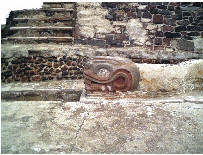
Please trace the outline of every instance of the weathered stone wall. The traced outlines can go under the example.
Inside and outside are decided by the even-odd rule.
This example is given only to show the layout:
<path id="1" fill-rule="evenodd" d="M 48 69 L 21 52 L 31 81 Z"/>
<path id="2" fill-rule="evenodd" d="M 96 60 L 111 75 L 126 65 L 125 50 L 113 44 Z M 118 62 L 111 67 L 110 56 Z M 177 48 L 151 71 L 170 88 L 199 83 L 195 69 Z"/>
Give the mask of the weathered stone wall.
<path id="1" fill-rule="evenodd" d="M 166 50 L 171 51 L 172 49 L 186 51 L 196 51 L 195 46 L 198 39 L 203 37 L 203 3 L 197 2 L 181 2 L 183 3 L 177 2 L 178 3 L 170 2 L 140 2 L 136 3 L 77 3 L 77 18 L 76 31 L 77 35 L 76 40 L 77 43 L 94 45 L 104 47 L 121 47 L 142 46 L 154 51 L 159 50 Z"/>
<path id="2" fill-rule="evenodd" d="M 50 80 L 75 79 L 82 79 L 83 77 L 83 69 L 86 58 L 81 56 L 65 56 L 67 55 L 61 56 L 52 56 L 48 57 L 40 56 L 31 56 L 26 57 L 3 58 L 1 60 L 1 81 L 9 83 L 10 82 L 21 82 L 42 81 Z"/>
<path id="3" fill-rule="evenodd" d="M 48 39 L 45 45 L 38 47 L 40 44 L 24 44 L 3 43 L 1 51 L 2 59 L 1 67 L 2 71 L 2 82 L 23 81 L 34 81 L 58 79 L 77 79 L 82 78 L 82 70 L 86 58 L 96 56 L 113 56 L 126 57 L 130 59 L 135 63 L 174 64 L 190 59 L 203 59 L 203 3 L 197 2 L 175 2 L 138 2 L 136 3 L 76 3 L 76 21 L 74 37 L 75 41 L 73 45 L 49 44 Z M 41 15 L 44 11 L 35 10 L 31 11 L 12 11 L 10 17 L 33 17 L 37 14 Z M 14 26 L 41 26 L 47 23 L 60 26 L 70 25 L 64 21 L 58 25 L 55 21 L 45 23 L 29 22 L 19 25 L 20 23 Z M 33 55 L 32 51 L 35 51 L 48 53 L 48 55 Z M 49 36 L 44 30 L 40 33 L 34 33 L 37 37 L 42 35 Z M 69 36 L 67 32 L 61 30 L 60 36 Z M 25 33 L 23 31 L 15 35 L 24 36 L 29 32 Z M 52 36 L 58 36 L 58 31 Z M 58 43 L 54 39 L 53 43 Z M 53 31 L 47 30 L 51 33 Z"/>

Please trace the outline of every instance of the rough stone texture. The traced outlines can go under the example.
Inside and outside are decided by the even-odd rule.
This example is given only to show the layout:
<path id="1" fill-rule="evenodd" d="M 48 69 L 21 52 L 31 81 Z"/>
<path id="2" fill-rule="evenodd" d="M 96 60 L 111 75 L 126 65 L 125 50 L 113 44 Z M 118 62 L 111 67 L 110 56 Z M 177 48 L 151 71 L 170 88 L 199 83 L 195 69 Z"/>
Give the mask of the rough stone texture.
<path id="1" fill-rule="evenodd" d="M 176 39 L 178 40 L 174 40 L 171 42 L 171 46 L 177 50 L 188 51 L 194 51 L 194 42 L 185 40 L 183 39 Z"/>
<path id="2" fill-rule="evenodd" d="M 131 19 L 127 24 L 126 29 L 129 35 L 129 39 L 134 41 L 135 44 L 142 45 L 145 43 L 148 38 L 146 35 L 147 33 L 147 31 L 143 29 L 143 25 L 142 24 L 139 20 L 140 19 Z M 141 37 L 136 37 L 139 36 Z"/>
<path id="3" fill-rule="evenodd" d="M 195 89 L 203 89 L 203 66 L 203 60 L 190 60 L 192 61 L 183 62 L 179 64 L 174 65 L 166 64 L 139 64 L 137 63 L 138 68 L 139 68 L 141 79 L 139 83 L 140 86 L 139 86 L 138 90 L 144 92 L 152 93 L 165 92 L 168 94 L 175 92 L 176 93 L 184 93 L 185 91 L 189 91 Z M 31 90 L 33 87 L 35 90 L 43 88 L 39 86 L 42 85 L 42 84 L 38 84 L 32 83 L 27 83 L 23 84 L 21 83 L 17 83 L 16 86 L 11 86 L 11 90 L 10 88 L 8 84 L 7 84 L 10 90 L 15 91 L 14 87 L 24 90 Z M 47 87 L 44 89 L 48 89 L 56 87 L 56 89 L 64 87 L 64 89 L 70 87 L 70 83 L 68 86 L 68 81 L 64 80 L 59 80 L 61 81 L 56 81 L 52 84 L 48 82 L 44 82 L 43 81 L 43 86 Z M 3 84 L 2 91 L 4 91 L 4 85 Z M 82 84 L 80 88 L 84 88 L 84 84 L 83 86 Z M 184 56 L 184 53 L 181 54 Z M 78 84 L 76 79 L 75 83 L 76 82 Z"/>
<path id="4" fill-rule="evenodd" d="M 167 100 L 159 102 L 159 100 L 131 101 L 123 100 L 105 101 L 103 98 L 103 101 L 75 102 L 62 103 L 62 102 L 6 102 L 2 102 L 1 141 L 1 149 L 2 153 L 69 153 L 155 153 L 202 153 L 203 150 L 202 145 L 202 125 L 201 121 L 203 116 L 202 104 L 196 104 L 193 102 L 180 102 L 177 100 L 167 104 Z"/>
<path id="5" fill-rule="evenodd" d="M 199 38 L 194 40 L 194 45 L 195 51 L 202 53 L 203 53 L 203 38 Z"/>
<path id="6" fill-rule="evenodd" d="M 10 14 L 7 24 L 6 29 L 3 29 L 3 36 L 5 37 L 15 33 L 17 33 L 13 36 L 46 36 L 52 36 L 75 37 L 68 41 L 75 41 L 74 44 L 79 44 L 96 46 L 104 48 L 113 47 L 133 47 L 138 45 L 153 51 L 158 51 L 162 49 L 172 50 L 171 44 L 161 44 L 156 41 L 148 41 L 152 39 L 160 40 L 156 34 L 156 32 L 163 31 L 163 38 L 176 39 L 176 38 L 180 39 L 193 40 L 201 37 L 203 29 L 202 28 L 202 4 L 197 2 L 193 2 L 189 5 L 185 5 L 184 3 L 155 3 L 151 2 L 141 3 L 130 3 L 126 2 L 118 3 L 107 2 L 99 3 L 82 3 L 73 3 L 77 5 L 73 8 L 73 4 L 70 4 L 74 10 L 71 16 L 71 12 L 65 12 L 50 11 L 46 12 L 37 10 L 15 11 Z M 4 33 L 11 26 L 32 26 L 36 25 L 39 26 L 40 24 L 49 25 L 49 23 L 55 26 L 59 26 L 72 25 L 74 31 L 56 31 L 48 30 L 40 32 L 28 29 L 26 32 L 22 31 L 15 31 L 17 32 L 9 31 L 6 36 Z M 15 17 L 20 17 L 39 18 L 43 17 L 43 18 L 52 16 L 57 17 L 67 17 L 73 20 L 68 21 L 52 22 L 34 22 L 31 20 L 26 21 L 25 23 L 21 22 L 17 22 L 12 19 Z M 59 39 L 53 40 L 48 38 L 42 41 L 30 41 L 30 43 L 35 43 L 50 42 L 67 44 L 68 40 Z M 133 31 L 129 27 L 134 19 L 139 24 L 132 26 L 142 34 L 136 36 L 136 41 L 132 39 L 136 33 L 132 34 Z M 66 8 L 64 3 L 60 2 L 51 7 L 59 7 Z M 24 43 L 27 41 L 21 40 L 20 42 L 14 39 L 13 42 Z M 4 38 L 3 42 L 7 42 L 12 41 Z M 112 35 L 111 39 L 107 36 Z M 75 23 L 75 19 L 76 17 L 76 26 Z"/>
<path id="7" fill-rule="evenodd" d="M 101 3 L 78 3 L 77 10 L 77 23 L 79 27 L 79 32 L 75 32 L 79 34 L 77 35 L 83 38 L 94 38 L 95 34 L 98 33 L 111 33 L 114 29 L 109 20 L 105 19 L 106 14 L 107 16 L 108 10 L 105 9 L 101 7 Z"/>
<path id="8" fill-rule="evenodd" d="M 187 91 L 191 89 L 195 89 L 197 88 L 202 89 L 203 87 L 203 60 L 193 60 L 195 61 L 190 61 L 181 63 L 178 65 L 159 65 L 141 64 L 137 64 L 141 75 L 140 90 L 144 91 L 151 92 L 151 91 L 156 92 L 160 91 L 167 92 L 177 91 L 182 92 Z"/>
<path id="9" fill-rule="evenodd" d="M 154 15 L 153 18 L 153 23 L 156 24 L 163 24 L 163 16 L 161 15 Z"/>

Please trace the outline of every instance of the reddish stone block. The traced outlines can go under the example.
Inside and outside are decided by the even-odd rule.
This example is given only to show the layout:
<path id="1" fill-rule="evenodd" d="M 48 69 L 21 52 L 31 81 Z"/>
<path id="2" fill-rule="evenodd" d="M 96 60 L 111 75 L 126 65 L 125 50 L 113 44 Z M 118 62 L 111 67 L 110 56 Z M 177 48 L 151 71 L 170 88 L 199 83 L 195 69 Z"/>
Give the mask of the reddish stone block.
<path id="1" fill-rule="evenodd" d="M 172 39 L 170 38 L 163 38 L 163 45 L 170 46 L 170 43 Z"/>
<path id="2" fill-rule="evenodd" d="M 163 25 L 162 30 L 164 32 L 173 32 L 174 31 L 174 27 L 172 26 L 167 25 Z"/>
<path id="3" fill-rule="evenodd" d="M 164 47 L 162 46 L 154 46 L 154 51 L 163 50 L 164 50 Z"/>
<path id="4" fill-rule="evenodd" d="M 163 16 L 161 15 L 153 15 L 153 23 L 156 24 L 163 24 Z"/>

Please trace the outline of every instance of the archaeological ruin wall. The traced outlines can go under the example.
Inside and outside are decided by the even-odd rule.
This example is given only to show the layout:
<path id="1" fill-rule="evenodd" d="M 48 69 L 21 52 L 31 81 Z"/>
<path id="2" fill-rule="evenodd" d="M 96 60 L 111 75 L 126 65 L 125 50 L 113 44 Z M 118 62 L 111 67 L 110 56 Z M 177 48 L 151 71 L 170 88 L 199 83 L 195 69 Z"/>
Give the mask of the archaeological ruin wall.
<path id="1" fill-rule="evenodd" d="M 137 3 L 78 3 L 77 10 L 76 34 L 76 39 L 79 43 L 86 44 L 95 45 L 103 47 L 125 47 L 140 46 L 154 51 L 161 50 L 166 50 L 170 51 L 175 48 L 178 50 L 189 51 L 195 51 L 194 42 L 198 42 L 196 38 L 203 38 L 203 3 L 197 2 L 192 3 L 186 2 L 182 3 L 178 2 L 139 2 Z"/>
<path id="2" fill-rule="evenodd" d="M 116 56 L 130 58 L 134 63 L 174 64 L 191 59 L 203 59 L 203 3 L 199 2 L 148 2 L 126 3 L 117 2 L 109 3 L 105 2 L 101 3 L 79 3 L 57 2 L 45 2 L 41 9 L 23 10 L 19 10 L 11 12 L 6 25 L 2 30 L 1 77 L 2 82 L 24 82 L 52 80 L 71 79 L 79 79 L 83 78 L 83 70 L 85 63 L 89 57 L 98 56 Z"/>

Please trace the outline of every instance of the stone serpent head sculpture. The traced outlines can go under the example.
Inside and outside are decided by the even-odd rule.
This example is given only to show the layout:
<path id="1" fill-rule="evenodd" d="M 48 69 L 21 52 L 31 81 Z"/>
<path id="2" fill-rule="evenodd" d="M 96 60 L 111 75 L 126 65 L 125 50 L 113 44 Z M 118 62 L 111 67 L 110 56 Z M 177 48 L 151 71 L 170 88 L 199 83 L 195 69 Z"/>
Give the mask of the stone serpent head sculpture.
<path id="1" fill-rule="evenodd" d="M 110 92 L 121 91 L 123 92 L 128 91 L 132 91 L 137 89 L 139 84 L 140 78 L 140 74 L 139 70 L 135 64 L 127 58 L 102 56 L 96 56 L 98 57 L 91 58 L 87 64 L 85 65 L 84 72 L 84 77 L 85 87 L 86 91 L 94 92 L 95 91 L 101 91 Z"/>

